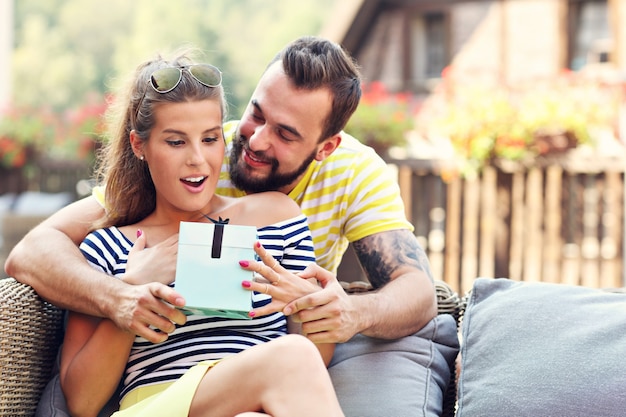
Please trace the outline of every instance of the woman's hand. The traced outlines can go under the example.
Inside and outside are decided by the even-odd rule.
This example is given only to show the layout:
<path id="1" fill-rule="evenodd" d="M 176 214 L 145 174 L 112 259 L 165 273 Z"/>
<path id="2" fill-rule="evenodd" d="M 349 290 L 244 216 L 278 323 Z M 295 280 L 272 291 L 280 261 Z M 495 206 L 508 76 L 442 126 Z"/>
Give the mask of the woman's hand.
<path id="1" fill-rule="evenodd" d="M 316 280 L 309 280 L 302 278 L 298 275 L 291 272 L 282 267 L 277 260 L 268 253 L 258 241 L 254 248 L 255 252 L 260 258 L 262 262 L 258 262 L 253 260 L 243 260 L 239 262 L 241 267 L 246 270 L 254 272 L 262 276 L 250 281 L 243 281 L 242 286 L 248 290 L 268 294 L 272 297 L 272 301 L 268 305 L 255 309 L 250 312 L 250 317 L 262 316 L 281 311 L 289 303 L 304 296 L 321 290 L 321 287 L 317 284 Z"/>
<path id="2" fill-rule="evenodd" d="M 153 282 L 159 282 L 163 284 L 168 285 L 174 282 L 175 277 L 178 247 L 178 234 L 173 235 L 151 247 L 146 248 L 146 234 L 138 230 L 136 240 L 128 255 L 126 270 L 123 280 L 131 284 L 143 284 Z"/>

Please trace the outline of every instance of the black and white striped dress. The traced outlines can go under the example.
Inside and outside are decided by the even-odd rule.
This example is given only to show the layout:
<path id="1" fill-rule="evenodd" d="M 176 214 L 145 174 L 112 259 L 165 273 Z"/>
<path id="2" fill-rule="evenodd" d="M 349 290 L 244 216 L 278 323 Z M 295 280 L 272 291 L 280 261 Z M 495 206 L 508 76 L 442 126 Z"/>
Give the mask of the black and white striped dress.
<path id="1" fill-rule="evenodd" d="M 187 323 L 183 326 L 178 326 L 164 343 L 154 344 L 143 338 L 137 337 L 131 350 L 123 381 L 121 397 L 132 390 L 141 386 L 174 381 L 184 374 L 190 368 L 201 361 L 220 359 L 239 352 L 251 346 L 263 343 L 286 334 L 287 330 L 285 316 L 281 313 L 275 313 L 270 315 L 249 320 L 212 317 L 193 315 L 187 317 Z M 303 270 L 307 265 L 315 261 L 311 236 L 305 215 L 300 216 L 258 229 L 258 238 L 262 245 L 284 268 L 295 272 Z M 133 244 L 115 227 L 93 231 L 85 239 L 80 248 L 87 260 L 96 268 L 114 276 L 122 275 L 125 271 L 127 258 Z M 252 297 L 254 309 L 270 302 L 270 296 L 255 292 Z"/>

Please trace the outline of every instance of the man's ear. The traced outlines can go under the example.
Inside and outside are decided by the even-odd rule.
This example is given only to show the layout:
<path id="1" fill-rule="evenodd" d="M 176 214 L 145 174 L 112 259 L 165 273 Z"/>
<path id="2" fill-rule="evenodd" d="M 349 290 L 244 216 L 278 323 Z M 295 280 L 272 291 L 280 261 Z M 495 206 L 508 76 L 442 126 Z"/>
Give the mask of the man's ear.
<path id="1" fill-rule="evenodd" d="M 134 154 L 135 154 L 138 159 L 143 159 L 144 155 L 143 146 L 143 142 L 138 135 L 134 129 L 130 132 L 129 138 L 130 144 Z"/>
<path id="2" fill-rule="evenodd" d="M 315 158 L 318 161 L 322 161 L 335 151 L 341 142 L 341 133 L 332 136 L 326 139 L 321 143 Z"/>

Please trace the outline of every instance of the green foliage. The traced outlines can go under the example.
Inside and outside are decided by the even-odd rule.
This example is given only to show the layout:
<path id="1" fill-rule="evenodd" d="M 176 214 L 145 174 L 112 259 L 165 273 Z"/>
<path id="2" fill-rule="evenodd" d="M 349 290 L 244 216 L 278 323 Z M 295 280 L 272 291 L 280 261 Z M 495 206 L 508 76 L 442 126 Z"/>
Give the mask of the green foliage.
<path id="1" fill-rule="evenodd" d="M 238 118 L 267 63 L 284 44 L 300 35 L 318 33 L 337 0 L 282 0 L 278 1 L 256 0 L 106 0 L 20 0 L 15 2 L 15 47 L 12 64 L 14 105 L 31 107 L 49 106 L 59 111 L 78 106 L 95 92 L 104 95 L 121 75 L 126 75 L 140 62 L 159 53 L 166 54 L 185 45 L 192 45 L 200 49 L 208 61 L 221 68 L 224 73 L 224 84 L 231 106 L 231 117 Z"/>
<path id="2" fill-rule="evenodd" d="M 582 144 L 593 144 L 592 130 L 597 129 L 614 129 L 617 125 L 620 94 L 620 88 L 603 78 L 601 74 L 564 72 L 558 76 L 510 86 L 491 80 L 478 82 L 470 77 L 454 74 L 450 68 L 444 71 L 443 82 L 431 97 L 421 119 L 432 137 L 447 138 L 463 164 L 462 170 L 467 174 L 473 174 L 496 159 L 531 163 L 537 156 L 560 153 Z"/>
<path id="3" fill-rule="evenodd" d="M 384 152 L 391 146 L 402 146 L 406 144 L 406 133 L 414 127 L 413 110 L 411 104 L 411 95 L 406 93 L 390 93 L 381 82 L 374 82 L 363 86 L 363 90 L 361 100 L 357 109 L 346 125 L 345 131 L 369 146 Z"/>

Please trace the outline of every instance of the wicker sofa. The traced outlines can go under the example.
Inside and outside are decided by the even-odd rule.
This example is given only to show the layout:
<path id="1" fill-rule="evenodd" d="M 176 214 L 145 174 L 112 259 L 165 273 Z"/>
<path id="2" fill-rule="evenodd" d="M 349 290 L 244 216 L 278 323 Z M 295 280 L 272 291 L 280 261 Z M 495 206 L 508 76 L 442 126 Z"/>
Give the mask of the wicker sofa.
<path id="1" fill-rule="evenodd" d="M 20 283 L 12 278 L 0 279 L 0 416 L 26 416 L 30 417 L 34 415 L 41 392 L 50 378 L 57 351 L 62 339 L 63 311 L 42 300 L 31 287 Z M 458 321 L 462 313 L 463 301 L 448 285 L 438 281 L 436 286 L 439 313 L 452 314 Z M 446 395 L 444 407 L 444 416 L 454 416 L 456 387 L 452 382 Z M 363 282 L 341 283 L 347 292 L 369 291 L 370 287 Z"/>

